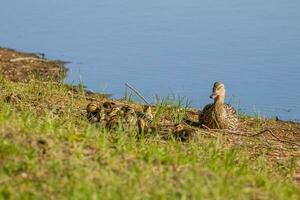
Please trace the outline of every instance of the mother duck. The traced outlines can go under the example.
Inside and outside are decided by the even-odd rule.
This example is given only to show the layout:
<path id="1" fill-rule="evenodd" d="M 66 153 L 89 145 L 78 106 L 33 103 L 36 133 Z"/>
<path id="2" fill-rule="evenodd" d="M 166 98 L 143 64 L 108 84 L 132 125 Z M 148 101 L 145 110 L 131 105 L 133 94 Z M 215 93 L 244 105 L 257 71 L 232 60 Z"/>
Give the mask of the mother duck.
<path id="1" fill-rule="evenodd" d="M 237 130 L 238 126 L 238 118 L 236 112 L 236 111 L 233 107 L 228 104 L 224 103 L 226 93 L 224 84 L 220 82 L 215 82 L 213 86 L 213 90 L 212 94 L 210 98 L 214 99 L 214 103 L 206 105 L 203 109 L 199 114 L 199 122 L 201 126 L 205 125 L 207 127 L 213 129 L 220 129 Z"/>

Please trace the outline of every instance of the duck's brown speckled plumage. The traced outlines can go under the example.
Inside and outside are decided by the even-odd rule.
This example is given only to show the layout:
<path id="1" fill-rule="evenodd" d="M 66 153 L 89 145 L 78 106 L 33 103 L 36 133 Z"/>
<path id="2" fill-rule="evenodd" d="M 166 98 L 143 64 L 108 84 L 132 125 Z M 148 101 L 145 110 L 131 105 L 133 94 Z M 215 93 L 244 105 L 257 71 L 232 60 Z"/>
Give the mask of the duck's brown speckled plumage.
<path id="1" fill-rule="evenodd" d="M 236 130 L 237 128 L 238 123 L 238 119 L 236 115 L 236 111 L 233 107 L 228 104 L 223 104 L 223 108 L 219 109 L 216 109 L 216 105 L 213 103 L 214 104 L 210 104 L 206 105 L 202 111 L 199 116 L 200 116 L 199 121 L 202 126 L 202 124 L 210 128 L 217 129 L 223 129 Z"/>
<path id="2" fill-rule="evenodd" d="M 214 98 L 214 103 L 206 105 L 203 109 L 199 114 L 199 121 L 200 125 L 204 125 L 212 129 L 225 129 L 234 130 L 238 129 L 238 120 L 237 116 L 236 111 L 233 107 L 228 104 L 224 103 L 225 93 L 225 89 L 224 84 L 220 83 L 221 82 L 216 82 L 214 85 L 213 89 L 213 93 L 210 98 Z"/>

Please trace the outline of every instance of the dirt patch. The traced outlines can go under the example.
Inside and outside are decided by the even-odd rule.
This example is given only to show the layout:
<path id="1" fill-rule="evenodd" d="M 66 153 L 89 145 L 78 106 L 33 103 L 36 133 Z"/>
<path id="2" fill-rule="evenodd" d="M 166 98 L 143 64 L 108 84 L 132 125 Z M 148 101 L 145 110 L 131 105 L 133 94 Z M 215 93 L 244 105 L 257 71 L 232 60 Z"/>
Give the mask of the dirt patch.
<path id="1" fill-rule="evenodd" d="M 14 50 L 5 48 L 0 48 L 0 73 L 12 81 L 25 82 L 32 78 L 37 78 L 43 80 L 61 81 L 66 75 L 66 69 L 63 62 L 58 61 L 54 61 L 46 59 L 33 53 L 18 52 Z"/>

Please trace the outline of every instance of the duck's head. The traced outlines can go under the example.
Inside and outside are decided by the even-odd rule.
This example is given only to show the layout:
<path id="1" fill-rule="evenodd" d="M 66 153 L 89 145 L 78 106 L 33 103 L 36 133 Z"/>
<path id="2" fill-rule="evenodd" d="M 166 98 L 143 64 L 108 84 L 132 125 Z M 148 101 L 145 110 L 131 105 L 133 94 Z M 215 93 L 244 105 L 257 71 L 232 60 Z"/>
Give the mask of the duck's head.
<path id="1" fill-rule="evenodd" d="M 225 92 L 225 87 L 223 83 L 219 82 L 215 82 L 213 86 L 213 90 L 211 96 L 210 94 L 210 98 L 211 98 L 215 100 L 224 100 L 226 91 Z"/>

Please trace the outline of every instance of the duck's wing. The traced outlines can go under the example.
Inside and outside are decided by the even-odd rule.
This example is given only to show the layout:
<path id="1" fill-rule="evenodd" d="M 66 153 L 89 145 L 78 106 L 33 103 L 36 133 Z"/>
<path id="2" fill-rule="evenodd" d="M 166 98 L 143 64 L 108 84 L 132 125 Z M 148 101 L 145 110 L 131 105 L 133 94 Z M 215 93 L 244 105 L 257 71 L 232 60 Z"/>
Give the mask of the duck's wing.
<path id="1" fill-rule="evenodd" d="M 199 123 L 201 126 L 204 122 L 208 114 L 210 113 L 213 106 L 213 102 L 212 104 L 209 104 L 204 107 L 202 111 L 199 111 Z"/>
<path id="2" fill-rule="evenodd" d="M 228 104 L 226 104 L 225 103 L 224 108 L 226 112 L 226 116 L 228 123 L 230 131 L 231 130 L 237 130 L 239 125 L 239 121 L 237 115 L 237 110 L 236 112 L 235 108 Z"/>
<path id="3" fill-rule="evenodd" d="M 201 112 L 204 113 L 211 109 L 211 108 L 213 105 L 213 103 L 206 105 Z"/>

